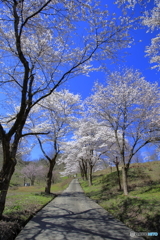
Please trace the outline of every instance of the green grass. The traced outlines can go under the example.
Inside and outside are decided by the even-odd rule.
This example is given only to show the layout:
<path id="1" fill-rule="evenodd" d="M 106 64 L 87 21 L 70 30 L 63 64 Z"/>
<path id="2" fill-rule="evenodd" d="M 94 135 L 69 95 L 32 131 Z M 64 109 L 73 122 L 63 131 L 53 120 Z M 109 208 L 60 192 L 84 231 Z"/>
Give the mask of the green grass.
<path id="1" fill-rule="evenodd" d="M 51 188 L 51 192 L 55 194 L 53 194 L 48 195 L 44 194 L 44 186 L 38 186 L 20 187 L 12 188 L 8 191 L 6 204 L 4 212 L 4 215 L 9 218 L 21 220 L 26 221 L 31 217 L 44 206 L 52 200 L 56 195 L 56 193 L 59 193 L 63 191 L 69 184 L 72 179 L 70 178 L 65 178 L 59 183 L 53 184 Z"/>
<path id="2" fill-rule="evenodd" d="M 7 197 L 5 209 L 4 211 L 2 220 L 0 222 L 0 239 L 15 239 L 15 238 L 20 231 L 23 226 L 42 208 L 53 199 L 67 187 L 72 179 L 73 178 L 62 178 L 60 183 L 54 184 L 51 189 L 52 194 L 45 195 L 44 190 L 44 186 L 39 186 L 19 187 L 17 185 L 13 184 L 10 188 L 8 192 Z"/>
<path id="3" fill-rule="evenodd" d="M 129 171 L 129 195 L 124 197 L 123 191 L 118 191 L 117 174 L 114 170 L 111 174 L 109 170 L 98 171 L 93 177 L 93 185 L 88 187 L 88 183 L 81 180 L 81 185 L 87 196 L 91 198 L 98 203 L 115 217 L 123 222 L 135 231 L 156 232 L 160 232 L 160 162 L 155 162 L 140 164 L 133 164 L 131 169 Z"/>
<path id="4" fill-rule="evenodd" d="M 72 179 L 73 178 L 63 177 L 61 182 L 57 183 L 52 185 L 51 190 L 51 192 L 58 193 L 56 192 L 60 192 L 66 189 L 71 181 Z"/>

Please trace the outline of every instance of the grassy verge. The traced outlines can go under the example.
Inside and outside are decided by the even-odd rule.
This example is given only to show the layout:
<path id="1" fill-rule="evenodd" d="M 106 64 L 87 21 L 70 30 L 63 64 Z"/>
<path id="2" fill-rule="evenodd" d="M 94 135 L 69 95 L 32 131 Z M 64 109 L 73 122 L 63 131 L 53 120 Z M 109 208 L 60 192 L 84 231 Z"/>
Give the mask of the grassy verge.
<path id="1" fill-rule="evenodd" d="M 8 193 L 7 198 L 3 219 L 0 223 L 0 240 L 11 240 L 15 238 L 15 237 L 19 232 L 22 226 L 23 226 L 42 208 L 52 200 L 68 186 L 72 179 L 70 178 L 63 178 L 63 180 L 59 183 L 52 185 L 51 190 L 52 194 L 48 195 L 47 196 L 44 192 L 44 186 L 35 186 L 23 187 L 11 188 Z"/>
<path id="2" fill-rule="evenodd" d="M 53 184 L 51 188 L 51 192 L 55 193 L 59 193 L 66 189 L 73 178 L 63 177 L 61 182 L 57 183 L 58 184 Z"/>
<path id="3" fill-rule="evenodd" d="M 117 177 L 116 172 L 105 174 L 104 171 L 102 175 L 99 171 L 99 175 L 93 176 L 93 186 L 89 187 L 87 182 L 81 181 L 81 185 L 87 196 L 95 201 L 109 212 L 116 218 L 120 220 L 135 231 L 138 232 L 159 232 L 160 235 L 160 171 L 156 170 L 159 169 L 160 170 L 160 162 L 155 167 L 156 171 L 152 170 L 153 171 L 148 170 L 148 167 L 142 165 L 139 167 L 134 167 L 129 170 L 129 189 L 130 191 L 129 196 L 124 196 L 122 192 L 118 190 Z M 149 237 L 150 240 L 155 238 L 153 237 Z M 155 239 L 158 239 L 156 236 Z"/>

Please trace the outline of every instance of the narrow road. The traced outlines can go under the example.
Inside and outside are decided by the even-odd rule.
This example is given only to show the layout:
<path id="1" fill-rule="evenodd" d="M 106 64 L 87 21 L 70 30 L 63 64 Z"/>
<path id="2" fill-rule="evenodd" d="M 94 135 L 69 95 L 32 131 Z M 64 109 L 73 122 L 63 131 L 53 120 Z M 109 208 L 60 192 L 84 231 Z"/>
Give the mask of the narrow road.
<path id="1" fill-rule="evenodd" d="M 130 233 L 132 230 L 127 227 L 121 222 L 115 219 L 106 211 L 97 204 L 85 196 L 81 187 L 77 179 L 74 179 L 69 186 L 61 195 L 56 198 L 40 211 L 25 227 L 16 238 L 16 240 L 78 240 L 131 240 L 135 239 L 137 240 L 141 240 L 144 238 L 136 237 L 134 238 L 130 237 Z"/>

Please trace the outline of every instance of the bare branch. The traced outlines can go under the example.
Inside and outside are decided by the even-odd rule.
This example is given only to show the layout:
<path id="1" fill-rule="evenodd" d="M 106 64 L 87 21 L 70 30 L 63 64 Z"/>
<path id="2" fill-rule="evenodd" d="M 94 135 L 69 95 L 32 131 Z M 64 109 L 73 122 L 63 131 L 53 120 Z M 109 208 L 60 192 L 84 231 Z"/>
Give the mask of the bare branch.
<path id="1" fill-rule="evenodd" d="M 35 133 L 32 132 L 30 133 L 23 134 L 19 137 L 23 138 L 22 137 L 29 136 L 33 135 L 31 136 L 35 135 L 33 136 L 42 135 L 46 135 L 50 133 L 51 132 L 33 132 Z"/>

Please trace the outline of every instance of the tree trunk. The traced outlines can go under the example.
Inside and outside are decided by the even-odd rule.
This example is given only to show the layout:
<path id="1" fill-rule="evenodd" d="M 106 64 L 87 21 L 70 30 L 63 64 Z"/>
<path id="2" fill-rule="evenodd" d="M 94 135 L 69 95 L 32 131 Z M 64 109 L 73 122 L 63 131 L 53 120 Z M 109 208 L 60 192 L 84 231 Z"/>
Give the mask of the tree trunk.
<path id="1" fill-rule="evenodd" d="M 25 179 L 26 181 L 26 178 L 24 177 L 24 187 L 26 183 Z"/>
<path id="2" fill-rule="evenodd" d="M 31 186 L 34 186 L 35 178 L 36 177 L 33 177 L 29 180 L 31 180 Z"/>
<path id="3" fill-rule="evenodd" d="M 7 163 L 3 165 L 2 169 L 0 173 L 0 219 L 2 219 L 2 215 L 5 207 L 6 198 L 9 187 L 10 181 L 15 169 L 15 162 L 11 159 L 9 159 Z"/>
<path id="4" fill-rule="evenodd" d="M 47 175 L 46 183 L 45 192 L 46 194 L 50 194 L 51 189 L 52 177 L 53 168 L 54 168 L 56 161 L 56 155 L 54 158 L 49 161 L 49 169 Z"/>
<path id="5" fill-rule="evenodd" d="M 82 158 L 80 164 L 79 162 L 80 167 L 81 175 L 83 179 L 84 180 L 88 180 L 87 167 L 87 162 L 84 160 Z"/>
<path id="6" fill-rule="evenodd" d="M 121 187 L 121 185 L 120 174 L 118 165 L 120 164 L 118 163 L 114 164 L 116 165 L 118 180 L 119 190 L 123 189 Z"/>
<path id="7" fill-rule="evenodd" d="M 88 180 L 87 167 L 87 162 L 84 162 L 83 165 L 84 172 L 84 176 L 86 181 Z"/>
<path id="8" fill-rule="evenodd" d="M 80 172 L 82 179 L 85 180 L 84 175 L 84 171 L 82 166 L 80 162 L 79 161 Z"/>
<path id="9" fill-rule="evenodd" d="M 89 164 L 89 168 L 88 181 L 90 187 L 92 184 L 92 172 L 93 168 L 92 164 Z"/>
<path id="10" fill-rule="evenodd" d="M 122 169 L 122 173 L 123 187 L 124 195 L 128 195 L 128 189 L 127 176 L 128 168 L 125 166 L 123 166 Z"/>

